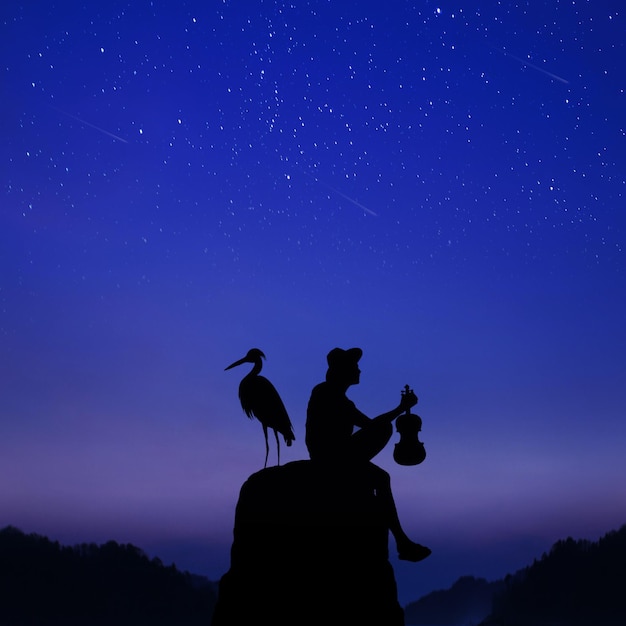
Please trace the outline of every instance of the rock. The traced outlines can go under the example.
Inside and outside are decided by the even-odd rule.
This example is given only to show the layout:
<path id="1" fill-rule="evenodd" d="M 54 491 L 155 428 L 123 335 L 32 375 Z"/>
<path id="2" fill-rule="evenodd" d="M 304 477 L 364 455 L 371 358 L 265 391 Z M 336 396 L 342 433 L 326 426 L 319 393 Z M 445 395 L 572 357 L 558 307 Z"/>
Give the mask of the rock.
<path id="1" fill-rule="evenodd" d="M 236 510 L 230 569 L 221 579 L 212 626 L 244 626 L 267 623 L 276 626 L 338 625 L 353 624 L 361 626 L 404 626 L 404 613 L 398 602 L 394 573 L 388 558 L 388 531 L 374 493 L 360 477 L 346 472 L 333 472 L 310 461 L 296 461 L 283 466 L 268 468 L 252 475 L 242 486 Z"/>

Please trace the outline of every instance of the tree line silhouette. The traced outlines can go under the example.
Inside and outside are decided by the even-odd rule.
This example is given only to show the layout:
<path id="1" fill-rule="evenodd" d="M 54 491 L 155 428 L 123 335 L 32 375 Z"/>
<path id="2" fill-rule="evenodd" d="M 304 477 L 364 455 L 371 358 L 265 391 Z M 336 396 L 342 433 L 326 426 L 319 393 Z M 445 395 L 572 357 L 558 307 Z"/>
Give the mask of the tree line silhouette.
<path id="1" fill-rule="evenodd" d="M 496 581 L 488 582 L 484 579 L 471 576 L 460 577 L 450 589 L 434 591 L 405 607 L 405 624 L 449 626 L 479 623 L 484 626 L 625 626 L 626 618 L 626 526 L 606 534 L 596 542 L 569 538 L 556 542 L 551 549 L 527 567 Z"/>
<path id="2" fill-rule="evenodd" d="M 504 579 L 504 589 L 494 596 L 492 614 L 482 623 L 505 626 L 525 626 L 531 624 L 555 624 L 607 626 L 616 626 L 626 624 L 626 533 L 626 524 L 618 530 L 609 532 L 596 542 L 569 538 L 556 542 L 550 551 L 527 567 Z"/>
<path id="3" fill-rule="evenodd" d="M 215 592 L 208 580 L 178 570 L 174 565 L 166 566 L 157 558 L 150 559 L 142 550 L 131 544 L 120 544 L 110 541 L 102 545 L 84 543 L 73 547 L 63 546 L 37 534 L 25 534 L 17 528 L 10 526 L 0 530 L 0 624 L 14 626 L 90 625 L 99 626 L 114 624 L 118 626 L 192 626 L 209 624 L 216 600 Z"/>
<path id="4" fill-rule="evenodd" d="M 157 558 L 150 559 L 142 550 L 131 544 L 119 544 L 112 540 L 100 546 L 94 543 L 66 547 L 37 534 L 25 534 L 13 526 L 0 530 L 0 626 L 110 626 L 193 626 L 210 623 L 216 600 L 214 589 L 208 580 L 178 570 L 174 565 L 166 566 Z M 567 624 L 571 626 L 623 626 L 626 622 L 626 531 L 625 524 L 618 530 L 609 532 L 596 542 L 569 538 L 556 542 L 551 550 L 529 566 L 494 583 L 464 576 L 450 591 L 434 592 L 407 607 L 407 623 L 451 624 L 458 622 L 459 614 L 477 617 L 476 593 L 481 596 L 487 587 L 495 588 L 490 615 L 481 624 L 485 626 L 525 626 L 541 624 Z"/>

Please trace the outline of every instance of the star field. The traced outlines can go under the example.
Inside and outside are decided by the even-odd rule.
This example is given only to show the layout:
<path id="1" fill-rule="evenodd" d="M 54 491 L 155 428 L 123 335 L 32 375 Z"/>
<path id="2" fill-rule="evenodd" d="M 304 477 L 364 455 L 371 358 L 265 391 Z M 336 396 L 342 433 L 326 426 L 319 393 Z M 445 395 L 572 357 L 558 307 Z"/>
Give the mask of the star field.
<path id="1" fill-rule="evenodd" d="M 625 14 L 618 1 L 489 2 L 351 3 L 340 0 L 211 2 L 8 3 L 0 12 L 1 103 L 0 353 L 3 357 L 0 409 L 0 475 L 0 500 L 5 502 L 0 522 L 80 542 L 114 538 L 145 546 L 216 578 L 227 564 L 232 515 L 239 487 L 262 459 L 262 433 L 238 411 L 235 378 L 222 369 L 253 346 L 267 353 L 266 368 L 291 413 L 297 438 L 288 461 L 304 457 L 304 412 L 311 388 L 323 378 L 326 352 L 335 346 L 364 348 L 362 384 L 349 393 L 368 416 L 389 409 L 407 381 L 419 394 L 429 461 L 419 471 L 397 468 L 385 451 L 379 463 L 390 471 L 401 512 L 416 538 L 443 556 L 415 572 L 398 567 L 402 600 L 408 601 L 463 574 L 495 576 L 522 566 L 563 535 L 600 535 L 624 520 L 623 456 L 624 424 L 626 120 Z"/>

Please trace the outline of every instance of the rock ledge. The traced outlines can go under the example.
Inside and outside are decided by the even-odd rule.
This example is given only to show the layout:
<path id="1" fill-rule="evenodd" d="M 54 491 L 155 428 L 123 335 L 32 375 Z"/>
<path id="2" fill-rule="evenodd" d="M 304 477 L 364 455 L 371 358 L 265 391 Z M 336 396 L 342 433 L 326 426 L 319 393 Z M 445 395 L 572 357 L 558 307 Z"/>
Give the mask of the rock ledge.
<path id="1" fill-rule="evenodd" d="M 398 602 L 395 578 L 388 556 L 388 531 L 372 491 L 355 475 L 330 470 L 311 461 L 296 461 L 283 466 L 268 468 L 252 475 L 242 486 L 236 510 L 230 569 L 221 579 L 212 626 L 243 626 L 266 623 L 275 626 L 298 626 L 358 624 L 362 626 L 404 626 L 404 613 Z"/>

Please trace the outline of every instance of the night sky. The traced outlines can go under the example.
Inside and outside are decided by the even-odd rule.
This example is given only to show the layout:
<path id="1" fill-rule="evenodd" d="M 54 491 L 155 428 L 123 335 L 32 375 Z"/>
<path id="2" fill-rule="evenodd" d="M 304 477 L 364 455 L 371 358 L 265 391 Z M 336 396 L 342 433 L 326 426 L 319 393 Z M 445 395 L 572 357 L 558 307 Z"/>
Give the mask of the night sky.
<path id="1" fill-rule="evenodd" d="M 370 417 L 396 406 L 405 383 L 416 389 L 428 457 L 421 467 L 400 467 L 393 462 L 391 444 L 375 461 L 390 472 L 401 519 L 411 537 L 434 552 L 423 564 L 394 563 L 403 604 L 468 573 L 493 579 L 531 563 L 560 538 L 595 538 L 626 523 L 626 37 L 626 14 L 620 0 L 446 2 L 250 1 L 146 2 L 9 2 L 0 8 L 0 177 L 0 522 L 69 543 L 114 540 L 133 543 L 163 560 L 216 579 L 228 568 L 234 509 L 242 481 L 263 466 L 265 450 L 261 425 L 247 420 L 239 405 L 236 387 L 249 366 L 223 371 L 254 346 L 266 352 L 264 372 L 280 391 L 294 424 L 296 443 L 280 455 L 284 462 L 305 458 L 304 425 L 309 391 L 325 376 L 327 351 L 337 346 L 363 348 L 361 384 L 347 393 Z"/>

